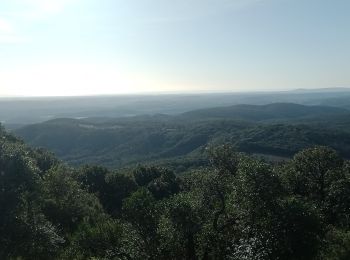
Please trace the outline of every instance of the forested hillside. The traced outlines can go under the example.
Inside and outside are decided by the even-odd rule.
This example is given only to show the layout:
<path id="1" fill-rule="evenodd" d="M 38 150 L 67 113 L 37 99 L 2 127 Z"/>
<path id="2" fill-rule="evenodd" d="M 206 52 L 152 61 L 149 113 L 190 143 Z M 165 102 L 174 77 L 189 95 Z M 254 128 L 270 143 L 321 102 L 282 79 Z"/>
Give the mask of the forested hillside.
<path id="1" fill-rule="evenodd" d="M 333 148 L 346 158 L 350 158 L 350 121 L 345 119 L 350 118 L 350 114 L 347 110 L 338 108 L 317 106 L 306 106 L 284 103 L 260 106 L 242 105 L 193 111 L 175 116 L 165 115 L 143 116 L 120 118 L 57 119 L 38 124 L 32 125 L 16 130 L 15 133 L 31 145 L 35 147 L 44 147 L 52 151 L 60 158 L 73 165 L 80 165 L 86 163 L 93 163 L 111 167 L 121 167 L 142 162 L 152 162 L 174 165 L 174 169 L 183 169 L 183 165 L 176 162 L 185 158 L 193 164 L 202 164 L 204 152 L 207 146 L 229 143 L 241 151 L 252 154 L 257 154 L 267 157 L 275 156 L 289 158 L 302 149 L 318 145 L 325 145 Z"/>
<path id="2" fill-rule="evenodd" d="M 0 138 L 0 259 L 238 259 L 350 259 L 350 166 L 333 150 L 326 147 L 315 147 L 297 153 L 290 162 L 270 164 L 237 152 L 227 145 L 220 145 L 206 151 L 207 167 L 198 167 L 181 175 L 175 175 L 171 170 L 156 166 L 140 166 L 120 172 L 96 166 L 84 166 L 76 169 L 66 166 L 46 151 L 29 149 L 25 144 L 1 129 Z"/>

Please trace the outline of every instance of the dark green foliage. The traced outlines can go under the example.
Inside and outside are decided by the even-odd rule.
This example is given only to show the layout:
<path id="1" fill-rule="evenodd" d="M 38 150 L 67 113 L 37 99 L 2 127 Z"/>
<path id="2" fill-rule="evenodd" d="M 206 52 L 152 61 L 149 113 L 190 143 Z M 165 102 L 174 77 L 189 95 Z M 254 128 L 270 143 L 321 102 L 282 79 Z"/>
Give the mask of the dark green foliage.
<path id="1" fill-rule="evenodd" d="M 132 178 L 118 173 L 111 173 L 106 176 L 106 180 L 107 186 L 105 191 L 104 189 L 104 196 L 100 199 L 107 211 L 114 215 L 117 215 L 121 213 L 122 206 L 124 199 L 128 198 L 131 194 L 137 190 L 137 185 Z"/>
<path id="2" fill-rule="evenodd" d="M 73 232 L 81 222 L 86 218 L 93 219 L 99 216 L 103 211 L 99 202 L 93 194 L 86 193 L 73 178 L 71 172 L 65 167 L 61 166 L 50 170 L 43 180 L 43 193 L 44 201 L 43 210 L 45 214 L 49 219 L 53 223 L 61 227 L 66 232 Z"/>
<path id="3" fill-rule="evenodd" d="M 138 234 L 142 240 L 144 254 L 151 258 L 155 258 L 157 254 L 158 240 L 157 232 L 158 214 L 158 206 L 155 199 L 152 195 L 148 190 L 144 188 L 140 188 L 124 201 L 123 207 L 124 219 L 132 224 L 135 228 Z"/>
<path id="4" fill-rule="evenodd" d="M 350 231 L 342 229 L 343 230 L 332 228 L 328 233 L 326 237 L 326 246 L 322 252 L 321 259 L 334 260 L 346 260 L 350 258 Z"/>
<path id="5" fill-rule="evenodd" d="M 63 237 L 59 235 L 57 227 L 48 221 L 42 210 L 42 203 L 41 194 L 43 187 L 39 175 L 41 172 L 37 165 L 41 163 L 30 157 L 33 153 L 19 141 L 0 130 L 0 235 L 0 258 L 4 259 L 25 256 L 32 259 L 47 259 L 48 256 L 55 254 L 65 241 Z"/>
<path id="6" fill-rule="evenodd" d="M 228 174 L 235 175 L 237 171 L 239 160 L 239 155 L 233 150 L 231 146 L 227 145 L 223 145 L 215 148 L 210 148 L 208 152 L 209 154 L 210 160 L 214 167 L 219 170 L 220 174 L 224 174 L 222 175 Z"/>
<path id="7" fill-rule="evenodd" d="M 294 185 L 298 187 L 304 186 L 302 190 L 303 195 L 309 196 L 312 200 L 325 201 L 326 194 L 332 184 L 339 179 L 344 178 L 342 170 L 343 161 L 334 150 L 324 147 L 318 147 L 305 150 L 294 156 L 292 163 L 292 172 L 293 178 L 297 181 Z"/>
<path id="8" fill-rule="evenodd" d="M 247 158 L 243 158 L 240 163 L 237 177 L 234 182 L 234 206 L 238 208 L 242 218 L 249 223 L 249 222 L 253 225 L 265 225 L 264 221 L 270 218 L 272 214 L 274 214 L 279 200 L 283 194 L 283 188 L 277 175 L 274 174 L 271 167 L 265 163 Z"/>
<path id="9" fill-rule="evenodd" d="M 320 249 L 321 243 L 321 239 L 323 235 L 323 231 L 320 218 L 315 210 L 312 206 L 295 198 L 282 200 L 276 208 L 276 219 L 273 220 L 277 223 L 272 223 L 275 241 L 276 244 L 272 255 L 277 259 L 315 259 Z"/>
<path id="10" fill-rule="evenodd" d="M 283 178 L 286 182 L 287 187 L 291 193 L 300 196 L 317 207 L 319 213 L 327 222 L 337 226 L 337 225 L 349 227 L 350 202 L 349 197 L 350 180 L 347 174 L 347 168 L 342 158 L 332 149 L 325 147 L 315 147 L 301 152 L 296 155 L 291 162 L 287 164 Z"/>
<path id="11" fill-rule="evenodd" d="M 87 221 L 82 223 L 72 237 L 71 246 L 63 255 L 64 258 L 71 259 L 123 259 L 127 260 L 132 259 L 144 259 L 145 255 L 142 254 L 142 243 L 133 229 L 128 225 L 112 219 L 102 219 L 94 224 L 92 224 Z"/>
<path id="12" fill-rule="evenodd" d="M 237 152 L 230 145 L 212 146 L 208 151 L 206 166 L 178 175 L 168 169 L 157 166 L 139 166 L 134 169 L 124 169 L 124 173 L 97 166 L 85 166 L 76 170 L 64 165 L 44 150 L 32 150 L 15 138 L 0 129 L 0 259 L 192 259 L 254 259 L 258 260 L 283 259 L 289 260 L 310 259 L 348 259 L 350 255 L 350 170 L 349 163 L 345 161 L 332 149 L 325 147 L 314 147 L 300 152 L 289 162 L 277 164 L 268 163 Z"/>
<path id="13" fill-rule="evenodd" d="M 180 188 L 178 179 L 172 171 L 162 168 L 152 166 L 148 167 L 143 166 L 139 166 L 133 171 L 134 178 L 137 184 L 142 187 L 146 187 L 152 194 L 156 199 L 162 199 L 174 194 L 178 192 Z"/>
<path id="14" fill-rule="evenodd" d="M 0 239 L 0 259 L 6 259 L 11 258 L 39 259 L 55 258 L 68 240 L 67 235 L 85 218 L 90 216 L 92 219 L 102 213 L 102 209 L 93 195 L 83 192 L 76 181 L 71 177 L 73 171 L 66 167 L 58 166 L 59 162 L 50 154 L 43 151 L 34 151 L 27 148 L 23 143 L 3 132 L 0 132 Z"/>
<path id="15" fill-rule="evenodd" d="M 332 223 L 336 223 L 340 226 L 350 228 L 350 178 L 338 180 L 331 184 L 328 190 L 326 200 L 327 217 L 329 218 L 328 220 Z"/>
<path id="16" fill-rule="evenodd" d="M 85 189 L 86 189 L 91 193 L 97 193 L 101 196 L 104 196 L 99 193 L 106 191 L 105 190 L 107 185 L 105 180 L 107 175 L 109 172 L 107 168 L 96 166 L 85 166 L 80 169 L 77 179 L 81 182 L 81 183 Z"/>
<path id="17" fill-rule="evenodd" d="M 159 223 L 159 227 L 158 231 L 161 238 L 160 252 L 163 257 L 171 259 L 196 259 L 197 255 L 197 249 L 198 245 L 196 240 L 202 227 L 203 217 L 200 210 L 201 205 L 195 201 L 191 194 L 186 193 L 182 193 L 175 196 L 167 202 L 165 211 Z"/>
<path id="18" fill-rule="evenodd" d="M 37 167 L 39 168 L 41 177 L 42 176 L 45 175 L 47 171 L 56 166 L 59 165 L 59 161 L 58 160 L 54 155 L 53 153 L 49 153 L 47 150 L 41 149 L 40 148 L 35 150 L 32 156 L 34 157 L 37 163 Z"/>
<path id="19" fill-rule="evenodd" d="M 139 186 L 145 186 L 155 179 L 161 176 L 161 172 L 158 168 L 154 167 L 150 167 L 140 166 L 139 167 L 135 169 L 133 173 L 135 181 Z"/>
<path id="20" fill-rule="evenodd" d="M 126 198 L 133 192 L 137 189 L 136 183 L 129 177 L 124 175 L 117 172 L 112 172 L 107 169 L 103 167 L 97 166 L 85 166 L 80 169 L 77 177 L 76 177 L 86 190 L 97 195 L 105 210 L 112 215 L 116 215 L 120 214 L 121 209 L 122 205 L 122 201 Z"/>

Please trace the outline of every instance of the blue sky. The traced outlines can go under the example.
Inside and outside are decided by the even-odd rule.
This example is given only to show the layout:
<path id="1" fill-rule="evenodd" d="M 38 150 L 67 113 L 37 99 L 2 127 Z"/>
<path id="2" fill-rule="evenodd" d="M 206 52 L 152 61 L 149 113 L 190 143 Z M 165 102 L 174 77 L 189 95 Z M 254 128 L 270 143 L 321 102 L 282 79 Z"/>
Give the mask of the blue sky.
<path id="1" fill-rule="evenodd" d="M 0 96 L 75 95 L 164 92 L 284 90 L 298 88 L 350 87 L 350 1 L 346 0 L 1 0 L 0 5 Z"/>

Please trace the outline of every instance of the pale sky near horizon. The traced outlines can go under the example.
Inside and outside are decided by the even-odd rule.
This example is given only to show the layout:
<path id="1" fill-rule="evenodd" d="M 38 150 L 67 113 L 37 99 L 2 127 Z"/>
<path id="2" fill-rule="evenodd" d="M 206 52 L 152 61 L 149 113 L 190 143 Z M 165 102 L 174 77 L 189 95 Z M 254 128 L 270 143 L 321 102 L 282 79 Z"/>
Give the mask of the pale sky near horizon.
<path id="1" fill-rule="evenodd" d="M 350 87 L 350 0 L 345 0 L 0 0 L 0 96 L 29 96 L 78 95 L 165 92 L 284 90 L 302 88 Z"/>

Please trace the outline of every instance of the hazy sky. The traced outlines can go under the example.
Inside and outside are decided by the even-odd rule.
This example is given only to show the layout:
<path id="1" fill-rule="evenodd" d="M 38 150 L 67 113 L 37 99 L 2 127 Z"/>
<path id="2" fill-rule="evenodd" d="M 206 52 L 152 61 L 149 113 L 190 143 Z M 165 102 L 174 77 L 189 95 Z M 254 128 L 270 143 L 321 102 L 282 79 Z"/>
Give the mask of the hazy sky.
<path id="1" fill-rule="evenodd" d="M 231 91 L 276 90 L 299 88 L 350 87 L 350 0 L 345 0 L 0 0 L 0 96 L 108 94 L 146 92 L 181 91 Z"/>

